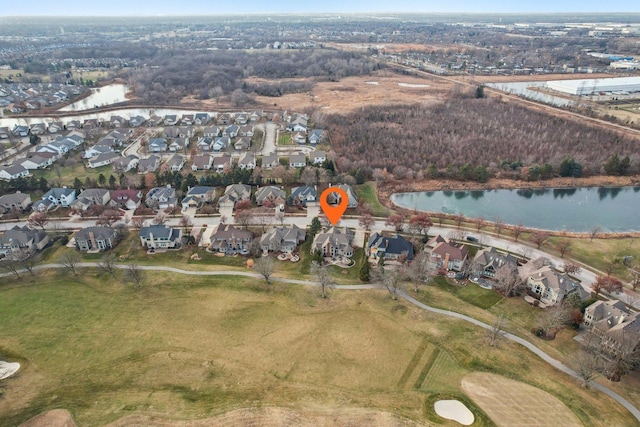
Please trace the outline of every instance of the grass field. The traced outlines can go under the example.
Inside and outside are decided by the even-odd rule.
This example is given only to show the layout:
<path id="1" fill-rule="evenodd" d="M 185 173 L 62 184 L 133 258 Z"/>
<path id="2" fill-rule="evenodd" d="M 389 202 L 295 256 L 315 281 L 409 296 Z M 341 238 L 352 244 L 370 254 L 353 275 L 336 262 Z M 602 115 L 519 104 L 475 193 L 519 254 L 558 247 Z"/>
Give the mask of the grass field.
<path id="1" fill-rule="evenodd" d="M 626 412 L 602 395 L 580 389 L 576 382 L 557 372 L 519 346 L 506 342 L 498 349 L 486 347 L 483 332 L 472 325 L 418 310 L 401 301 L 392 301 L 385 291 L 332 291 L 329 300 L 320 299 L 314 289 L 278 284 L 268 288 L 264 282 L 237 277 L 210 278 L 148 272 L 144 287 L 136 289 L 89 268 L 77 277 L 68 277 L 61 270 L 4 282 L 0 290 L 0 355 L 24 364 L 19 375 L 1 383 L 0 425 L 15 425 L 46 409 L 65 408 L 71 411 L 79 425 L 102 425 L 135 412 L 173 419 L 207 418 L 233 409 L 268 405 L 329 410 L 337 408 L 366 408 L 386 411 L 418 421 L 444 423 L 433 413 L 433 400 L 455 396 L 469 406 L 478 419 L 475 426 L 494 425 L 486 414 L 466 396 L 459 383 L 466 374 L 479 371 L 496 373 L 538 387 L 559 399 L 586 425 L 634 425 Z M 461 310 L 481 310 L 457 298 Z M 449 293 L 433 287 L 430 291 L 444 294 Z"/>
<path id="2" fill-rule="evenodd" d="M 381 204 L 378 199 L 376 192 L 375 183 L 369 182 L 364 184 L 356 186 L 355 190 L 360 201 L 369 204 L 371 207 L 373 216 L 386 216 L 390 214 L 390 210 Z"/>

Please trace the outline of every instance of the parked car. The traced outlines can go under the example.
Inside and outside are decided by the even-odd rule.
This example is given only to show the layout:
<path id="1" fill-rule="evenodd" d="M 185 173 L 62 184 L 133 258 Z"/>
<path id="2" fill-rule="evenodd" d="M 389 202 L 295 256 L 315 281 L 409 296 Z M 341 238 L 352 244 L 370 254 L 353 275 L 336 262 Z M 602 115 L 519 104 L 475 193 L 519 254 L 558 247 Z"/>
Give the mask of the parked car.
<path id="1" fill-rule="evenodd" d="M 478 238 L 477 238 L 473 236 L 467 236 L 466 239 L 467 240 L 471 242 L 478 242 Z"/>

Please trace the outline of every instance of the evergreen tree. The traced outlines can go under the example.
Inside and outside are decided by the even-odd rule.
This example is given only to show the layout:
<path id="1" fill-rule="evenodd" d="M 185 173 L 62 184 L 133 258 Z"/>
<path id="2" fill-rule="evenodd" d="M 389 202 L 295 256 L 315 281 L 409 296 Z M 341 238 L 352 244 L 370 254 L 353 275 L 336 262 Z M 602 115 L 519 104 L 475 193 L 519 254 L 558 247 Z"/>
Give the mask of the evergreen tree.
<path id="1" fill-rule="evenodd" d="M 363 262 L 359 272 L 359 279 L 363 282 L 369 282 L 370 280 L 370 266 L 366 255 L 364 255 L 363 258 Z"/>
<path id="2" fill-rule="evenodd" d="M 310 227 L 310 239 L 313 240 L 317 233 L 321 230 L 322 226 L 320 221 L 318 217 L 314 217 L 311 222 Z"/>

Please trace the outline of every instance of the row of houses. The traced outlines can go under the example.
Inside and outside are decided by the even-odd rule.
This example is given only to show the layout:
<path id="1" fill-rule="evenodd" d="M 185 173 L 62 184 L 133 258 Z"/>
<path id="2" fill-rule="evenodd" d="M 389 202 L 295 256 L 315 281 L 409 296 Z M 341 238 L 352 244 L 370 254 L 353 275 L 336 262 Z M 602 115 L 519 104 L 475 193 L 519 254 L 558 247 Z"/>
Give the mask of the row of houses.
<path id="1" fill-rule="evenodd" d="M 29 110 L 36 110 L 48 107 L 65 102 L 71 98 L 76 97 L 89 90 L 86 87 L 56 83 L 0 83 L 0 108 L 8 108 L 13 113 L 20 113 Z"/>

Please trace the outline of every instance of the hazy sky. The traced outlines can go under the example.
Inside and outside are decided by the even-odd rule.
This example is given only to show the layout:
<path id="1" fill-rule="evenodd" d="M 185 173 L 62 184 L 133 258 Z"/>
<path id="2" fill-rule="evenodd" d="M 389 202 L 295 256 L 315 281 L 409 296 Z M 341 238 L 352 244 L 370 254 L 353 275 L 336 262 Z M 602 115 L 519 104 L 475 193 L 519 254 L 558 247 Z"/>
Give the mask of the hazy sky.
<path id="1" fill-rule="evenodd" d="M 640 0 L 540 0 L 536 1 L 510 0 L 459 0 L 455 1 L 411 0 L 261 0 L 224 1 L 214 0 L 115 0 L 100 1 L 74 0 L 55 1 L 47 0 L 31 0 L 17 1 L 3 0 L 0 10 L 0 16 L 63 15 L 194 15 L 230 14 L 243 13 L 286 13 L 309 12 L 313 13 L 330 12 L 346 13 L 357 12 L 457 12 L 480 13 L 502 12 L 508 13 L 599 12 L 640 12 Z"/>

